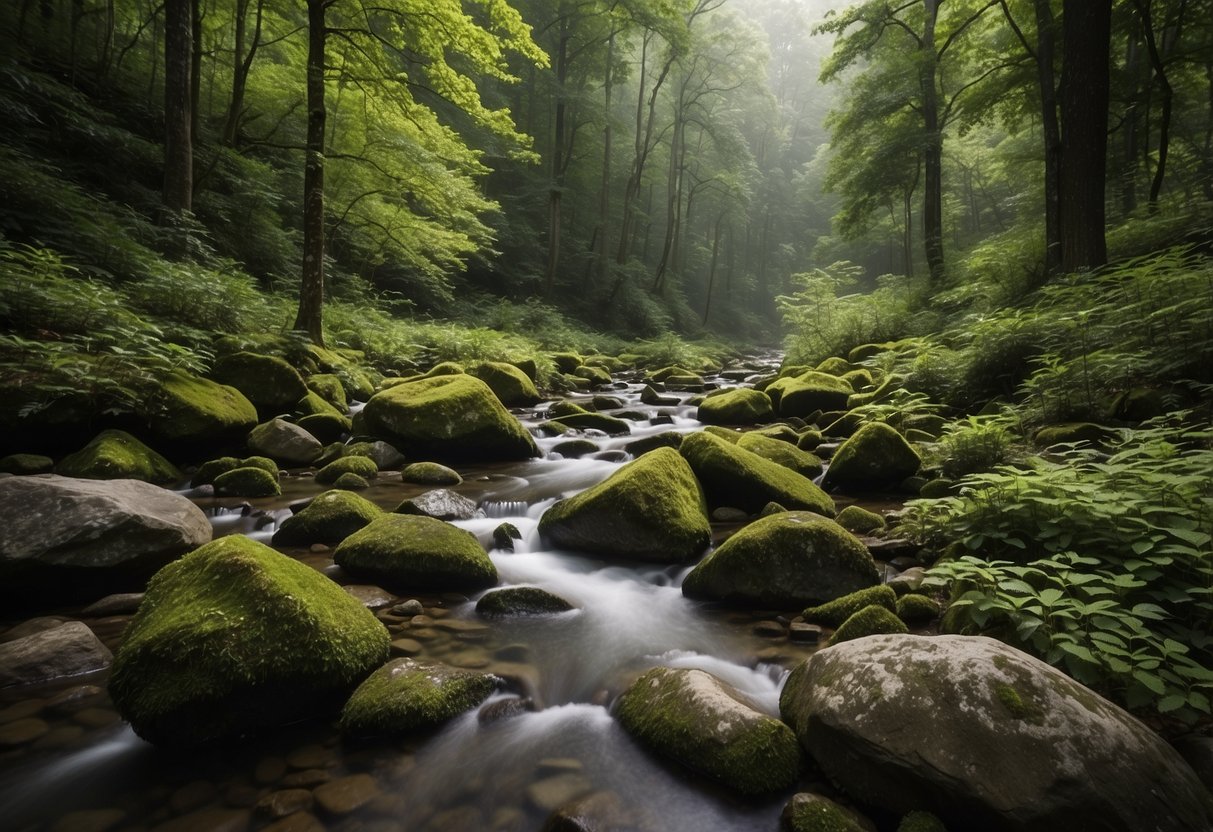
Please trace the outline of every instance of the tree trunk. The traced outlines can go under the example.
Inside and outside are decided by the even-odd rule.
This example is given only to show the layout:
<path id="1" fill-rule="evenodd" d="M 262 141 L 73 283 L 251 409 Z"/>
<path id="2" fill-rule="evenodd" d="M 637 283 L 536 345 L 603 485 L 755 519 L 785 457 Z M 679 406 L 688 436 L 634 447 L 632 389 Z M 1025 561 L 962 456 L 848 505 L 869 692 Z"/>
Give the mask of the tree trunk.
<path id="1" fill-rule="evenodd" d="M 724 213 L 722 212 L 715 223 L 711 258 L 710 263 L 703 322 L 706 326 L 710 315 L 712 296 L 717 269 L 719 248 L 721 239 L 721 228 L 724 218 Z"/>
<path id="2" fill-rule="evenodd" d="M 615 39 L 615 33 L 611 32 L 608 42 L 604 86 L 603 160 L 599 201 L 599 227 L 597 259 L 598 277 L 600 285 L 605 285 L 609 271 L 608 249 L 610 237 L 610 185 L 612 154 L 612 105 L 613 83 L 613 62 Z"/>
<path id="3" fill-rule="evenodd" d="M 327 32 L 325 18 L 329 0 L 307 0 L 309 45 L 307 63 L 307 143 L 304 188 L 304 234 L 302 274 L 298 312 L 293 329 L 306 332 L 315 345 L 323 346 L 324 252 L 324 184 L 326 115 L 324 70 Z"/>
<path id="4" fill-rule="evenodd" d="M 1175 26 L 1165 34 L 1165 42 L 1161 51 L 1154 30 L 1151 13 L 1152 0 L 1134 0 L 1134 5 L 1140 18 L 1153 72 L 1153 81 L 1159 85 L 1162 100 L 1159 131 L 1159 140 L 1157 164 L 1151 186 L 1148 205 L 1150 214 L 1157 214 L 1158 202 L 1165 175 L 1169 152 L 1170 127 L 1173 103 L 1173 90 L 1166 73 L 1163 52 L 1169 52 L 1169 46 L 1177 41 L 1187 0 L 1180 1 Z"/>
<path id="5" fill-rule="evenodd" d="M 1062 264 L 1061 226 L 1060 222 L 1061 142 L 1055 73 L 1056 45 L 1056 26 L 1050 0 L 1034 0 L 1037 35 L 1036 65 L 1041 107 L 1041 117 L 1044 147 L 1045 235 L 1045 274 L 1052 275 L 1060 272 Z"/>
<path id="6" fill-rule="evenodd" d="M 191 113 L 192 89 L 192 0 L 165 0 L 165 81 L 164 100 L 165 122 L 165 163 L 162 202 L 170 212 L 182 213 L 190 211 L 192 206 L 192 117 Z"/>
<path id="7" fill-rule="evenodd" d="M 666 214 L 667 219 L 661 257 L 656 271 L 652 291 L 659 294 L 664 292 L 666 275 L 670 267 L 673 250 L 679 231 L 681 202 L 682 162 L 682 146 L 685 141 L 681 95 L 678 102 L 675 106 L 674 121 L 671 134 L 671 143 L 667 182 Z"/>
<path id="8" fill-rule="evenodd" d="M 1061 199 L 1062 265 L 1067 272 L 1096 268 L 1106 264 L 1105 205 L 1107 138 L 1110 74 L 1111 0 L 1063 0 L 1063 74 L 1061 90 L 1062 154 Z"/>
<path id="9" fill-rule="evenodd" d="M 937 79 L 937 54 L 935 40 L 935 30 L 941 0 L 924 0 L 925 21 L 922 42 L 922 63 L 920 74 L 924 136 L 924 163 L 925 171 L 923 221 L 924 243 L 931 281 L 935 283 L 942 281 L 945 270 L 943 242 L 942 197 L 942 133 L 939 121 Z"/>
<path id="10" fill-rule="evenodd" d="M 1205 63 L 1205 72 L 1208 89 L 1208 102 L 1207 122 L 1205 131 L 1203 160 L 1205 170 L 1202 185 L 1202 193 L 1207 200 L 1213 201 L 1213 62 Z"/>
<path id="11" fill-rule="evenodd" d="M 567 106 L 565 94 L 565 85 L 567 80 L 569 31 L 567 17 L 562 17 L 555 66 L 557 82 L 554 132 L 552 150 L 551 184 L 549 190 L 548 254 L 545 275 L 545 294 L 550 300 L 553 296 L 556 276 L 559 266 L 561 227 L 561 206 L 564 182 L 564 159 Z"/>
<path id="12" fill-rule="evenodd" d="M 203 46 L 203 34 L 201 0 L 190 0 L 192 35 L 191 43 L 190 98 L 190 126 L 192 142 L 197 143 L 199 139 L 201 109 L 200 105 L 201 83 L 201 70 Z"/>
<path id="13" fill-rule="evenodd" d="M 236 10 L 232 89 L 223 132 L 223 143 L 229 147 L 235 147 L 239 134 L 240 123 L 243 116 L 245 92 L 254 57 L 259 46 L 263 15 L 263 0 L 258 0 L 253 35 L 246 54 L 245 49 L 245 30 L 248 7 L 250 0 L 239 0 Z"/>
<path id="14" fill-rule="evenodd" d="M 1127 110 L 1124 118 L 1122 147 L 1123 153 L 1122 168 L 1120 176 L 1122 212 L 1125 217 L 1131 216 L 1137 208 L 1137 198 L 1136 181 L 1138 166 L 1138 140 L 1140 117 L 1140 112 L 1143 106 L 1143 92 L 1139 86 L 1140 64 L 1140 45 L 1134 33 L 1129 33 L 1126 45 L 1124 74 L 1132 84 L 1132 88 Z"/>

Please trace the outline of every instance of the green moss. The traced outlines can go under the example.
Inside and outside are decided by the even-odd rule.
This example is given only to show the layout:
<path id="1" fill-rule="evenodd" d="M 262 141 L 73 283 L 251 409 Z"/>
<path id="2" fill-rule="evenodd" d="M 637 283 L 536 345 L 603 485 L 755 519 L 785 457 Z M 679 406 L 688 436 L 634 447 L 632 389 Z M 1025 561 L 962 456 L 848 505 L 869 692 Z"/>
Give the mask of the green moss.
<path id="1" fill-rule="evenodd" d="M 776 719 L 754 712 L 751 718 L 736 719 L 737 711 L 725 711 L 732 719 L 727 719 L 712 705 L 721 697 L 731 697 L 726 688 L 703 671 L 657 667 L 642 675 L 617 701 L 616 716 L 624 729 L 644 745 L 745 795 L 760 795 L 780 791 L 794 783 L 799 773 L 800 753 L 796 738 L 788 726 Z M 703 676 L 715 683 L 712 690 L 704 691 Z"/>
<path id="2" fill-rule="evenodd" d="M 403 592 L 421 590 L 456 591 L 486 588 L 498 582 L 496 568 L 471 533 L 431 517 L 414 515 L 389 514 L 380 517 L 342 542 L 333 554 L 335 562 L 352 575 Z"/>
<path id="3" fill-rule="evenodd" d="M 880 515 L 862 508 L 856 505 L 852 505 L 843 509 L 837 516 L 837 522 L 849 531 L 858 534 L 865 534 L 884 528 L 886 524 L 884 518 Z"/>
<path id="4" fill-rule="evenodd" d="M 458 485 L 464 480 L 455 470 L 434 462 L 418 462 L 410 464 L 404 468 L 401 475 L 404 482 L 418 484 L 449 485 Z"/>
<path id="5" fill-rule="evenodd" d="M 0 459 L 0 473 L 8 473 L 18 475 L 33 475 L 49 473 L 54 469 L 54 461 L 50 457 L 34 454 L 13 454 Z"/>
<path id="6" fill-rule="evenodd" d="M 808 451 L 812 451 L 822 444 L 823 438 L 820 431 L 812 429 L 806 429 L 799 434 L 796 443 L 797 447 L 802 450 Z"/>
<path id="7" fill-rule="evenodd" d="M 572 605 L 562 598 L 542 589 L 534 587 L 510 587 L 489 592 L 476 603 L 476 613 L 488 617 L 498 617 L 522 615 L 546 615 L 562 613 L 575 609 Z"/>
<path id="8" fill-rule="evenodd" d="M 859 392 L 874 386 L 874 379 L 870 371 L 865 368 L 855 369 L 840 375 L 840 378 L 850 384 L 854 391 Z"/>
<path id="9" fill-rule="evenodd" d="M 187 746 L 259 731 L 333 708 L 356 685 L 387 658 L 390 640 L 385 629 L 364 606 L 315 570 L 238 534 L 211 542 L 167 566 L 154 577 L 115 657 L 109 691 L 118 710 L 140 736 L 156 744 Z"/>
<path id="10" fill-rule="evenodd" d="M 740 431 L 720 426 L 708 425 L 702 431 L 734 445 L 738 444 L 742 435 Z"/>
<path id="11" fill-rule="evenodd" d="M 598 445 L 591 441 L 584 439 L 573 439 L 565 441 L 559 443 L 552 448 L 552 452 L 558 454 L 564 458 L 569 459 L 573 459 L 580 458 L 586 455 L 598 452 L 600 449 Z"/>
<path id="12" fill-rule="evenodd" d="M 330 490 L 319 495 L 297 513 L 285 519 L 273 538 L 274 545 L 295 546 L 304 546 L 316 543 L 335 545 L 381 516 L 383 512 L 379 507 L 361 497 L 343 490 Z"/>
<path id="13" fill-rule="evenodd" d="M 895 634 L 908 632 L 906 624 L 885 606 L 874 604 L 863 608 L 853 614 L 842 623 L 831 637 L 828 644 L 833 645 L 875 634 Z"/>
<path id="14" fill-rule="evenodd" d="M 1043 712 L 1035 703 L 1025 699 L 1015 687 L 1004 683 L 994 683 L 994 695 L 1012 718 L 1038 724 L 1043 722 Z"/>
<path id="15" fill-rule="evenodd" d="M 863 826 L 858 823 L 844 810 L 832 801 L 811 793 L 803 793 L 794 796 L 784 810 L 781 817 L 782 822 L 781 829 L 787 832 L 866 832 Z"/>
<path id="16" fill-rule="evenodd" d="M 771 514 L 761 518 L 743 528 L 706 556 L 687 576 L 682 587 L 684 595 L 690 598 L 768 607 L 793 608 L 837 597 L 875 583 L 879 576 L 874 562 L 866 547 L 834 522 L 810 512 L 794 511 Z"/>
<path id="17" fill-rule="evenodd" d="M 609 557 L 670 562 L 685 562 L 697 556 L 709 542 L 710 530 L 702 492 L 690 468 L 676 450 L 661 447 L 623 466 L 603 482 L 553 506 L 544 513 L 539 522 L 540 535 L 552 545 Z"/>
<path id="18" fill-rule="evenodd" d="M 597 430 L 612 436 L 631 434 L 631 429 L 626 421 L 604 414 L 586 412 L 561 416 L 557 422 L 567 428 L 578 430 Z"/>
<path id="19" fill-rule="evenodd" d="M 355 491 L 364 490 L 370 487 L 370 482 L 364 477 L 356 473 L 348 471 L 339 475 L 332 485 L 337 489 Z"/>
<path id="20" fill-rule="evenodd" d="M 344 413 L 338 410 L 321 396 L 309 390 L 299 399 L 294 408 L 294 412 L 301 416 L 323 415 L 345 417 Z"/>
<path id="21" fill-rule="evenodd" d="M 711 395 L 705 399 L 698 409 L 697 418 L 706 424 L 721 425 L 750 425 L 769 421 L 774 414 L 770 398 L 766 393 L 747 388 L 740 388 Z"/>
<path id="22" fill-rule="evenodd" d="M 560 373 L 570 374 L 575 370 L 582 365 L 583 361 L 582 357 L 575 353 L 564 352 L 566 353 L 552 353 L 550 357 Z"/>
<path id="23" fill-rule="evenodd" d="M 486 362 L 470 367 L 469 373 L 485 382 L 501 402 L 508 407 L 525 407 L 538 403 L 541 398 L 532 380 L 520 369 L 510 364 L 495 362 Z"/>
<path id="24" fill-rule="evenodd" d="M 461 365 L 455 362 L 441 362 L 433 367 L 420 378 L 432 378 L 455 375 L 460 375 L 465 373 L 465 368 Z"/>
<path id="25" fill-rule="evenodd" d="M 365 680 L 352 695 L 342 711 L 340 725 L 343 732 L 359 736 L 393 736 L 430 731 L 484 701 L 501 685 L 501 680 L 488 674 L 454 670 L 439 664 L 406 658 L 390 661 Z"/>
<path id="26" fill-rule="evenodd" d="M 86 447 L 62 459 L 56 468 L 56 472 L 64 476 L 92 479 L 136 479 L 158 484 L 174 484 L 184 479 L 180 471 L 166 459 L 130 434 L 120 430 L 107 430 L 100 433 Z"/>
<path id="27" fill-rule="evenodd" d="M 673 377 L 680 376 L 697 378 L 702 384 L 702 379 L 698 379 L 698 375 L 693 371 L 677 365 L 670 365 L 651 372 L 647 375 L 647 380 L 655 382 L 664 382 Z"/>
<path id="28" fill-rule="evenodd" d="M 894 591 L 887 585 L 881 584 L 862 589 L 837 598 L 824 604 L 803 610 L 803 614 L 805 621 L 833 627 L 838 627 L 847 619 L 860 610 L 871 605 L 879 605 L 890 611 L 895 609 L 897 599 Z"/>
<path id="29" fill-rule="evenodd" d="M 665 396 L 652 386 L 646 384 L 642 390 L 640 396 L 641 403 L 653 406 L 672 406 L 679 404 L 679 399 L 674 396 Z"/>
<path id="30" fill-rule="evenodd" d="M 935 619 L 940 615 L 941 607 L 937 601 L 925 595 L 911 593 L 902 596 L 897 600 L 896 611 L 898 617 L 908 624 L 913 625 L 925 623 Z"/>
<path id="31" fill-rule="evenodd" d="M 277 496 L 281 494 L 277 470 L 272 474 L 261 468 L 249 466 L 235 468 L 217 475 L 213 481 L 215 492 L 218 496 L 227 496 L 256 498 Z"/>
<path id="32" fill-rule="evenodd" d="M 920 456 L 895 429 L 885 423 L 873 422 L 862 426 L 838 448 L 825 475 L 824 485 L 859 490 L 884 488 L 897 485 L 917 471 L 921 464 Z"/>
<path id="33" fill-rule="evenodd" d="M 495 548 L 505 551 L 514 551 L 515 548 L 514 541 L 523 539 L 521 533 L 515 525 L 504 521 L 493 530 L 493 538 Z"/>
<path id="34" fill-rule="evenodd" d="M 662 433 L 650 435 L 630 442 L 623 447 L 626 452 L 636 457 L 653 450 L 664 447 L 678 449 L 683 439 L 683 434 L 668 431 Z"/>
<path id="35" fill-rule="evenodd" d="M 897 832 L 947 832 L 947 828 L 933 813 L 916 810 L 908 813 L 902 818 L 897 828 Z"/>
<path id="36" fill-rule="evenodd" d="M 346 473 L 352 473 L 366 480 L 376 478 L 378 471 L 378 467 L 374 461 L 367 457 L 358 455 L 345 456 L 330 463 L 318 471 L 315 477 L 316 482 L 323 485 L 335 483 L 338 478 Z"/>
<path id="37" fill-rule="evenodd" d="M 842 377 L 847 373 L 857 369 L 848 360 L 835 356 L 826 359 L 819 364 L 814 371 L 837 377 Z"/>
<path id="38" fill-rule="evenodd" d="M 572 371 L 573 376 L 584 379 L 589 382 L 593 386 L 603 386 L 611 384 L 611 377 L 608 372 L 598 367 L 583 365 Z"/>
<path id="39" fill-rule="evenodd" d="M 259 456 L 253 456 L 243 459 L 232 457 L 222 457 L 205 462 L 200 466 L 191 479 L 191 486 L 195 487 L 214 483 L 217 477 L 225 473 L 241 468 L 258 468 L 273 476 L 276 482 L 279 471 L 277 463 L 267 457 Z"/>
<path id="40" fill-rule="evenodd" d="M 316 374 L 309 377 L 306 382 L 309 390 L 318 395 L 339 412 L 344 415 L 348 408 L 346 392 L 339 377 L 334 374 Z"/>
<path id="41" fill-rule="evenodd" d="M 920 490 L 919 495 L 924 498 L 940 498 L 950 496 L 956 493 L 956 481 L 946 478 L 940 477 L 927 481 Z"/>
<path id="42" fill-rule="evenodd" d="M 799 449 L 793 444 L 755 432 L 750 432 L 741 435 L 737 443 L 739 447 L 806 477 L 811 479 L 820 475 L 823 470 L 823 464 L 815 455 Z"/>
<path id="43" fill-rule="evenodd" d="M 234 440 L 243 437 L 257 422 L 257 411 L 251 401 L 236 388 L 178 371 L 168 375 L 148 399 L 143 415 L 153 433 L 164 440 L 175 443 L 193 444 Z"/>
<path id="44" fill-rule="evenodd" d="M 553 403 L 549 408 L 549 412 L 552 417 L 560 419 L 566 416 L 570 416 L 580 414 L 591 413 L 588 409 L 570 400 L 560 400 Z"/>
<path id="45" fill-rule="evenodd" d="M 211 374 L 214 380 L 238 389 L 254 406 L 263 419 L 291 412 L 308 391 L 306 385 L 298 372 L 282 358 L 248 352 L 240 352 L 223 356 L 215 364 Z"/>
<path id="46" fill-rule="evenodd" d="M 805 417 L 819 410 L 828 410 L 846 407 L 847 400 L 854 392 L 850 384 L 832 375 L 810 371 L 793 377 L 780 378 L 769 386 L 766 391 L 776 405 L 780 415 Z"/>
<path id="47" fill-rule="evenodd" d="M 756 515 L 767 502 L 777 502 L 791 509 L 806 509 L 831 517 L 835 514 L 833 501 L 808 478 L 706 432 L 700 432 L 685 437 L 679 451 L 687 460 L 703 487 L 710 507 L 730 506 Z"/>
<path id="48" fill-rule="evenodd" d="M 539 453 L 532 437 L 506 409 L 483 382 L 468 375 L 450 375 L 408 382 L 376 394 L 362 411 L 369 429 L 401 448 L 409 455 L 435 459 L 472 459 L 478 462 L 531 458 Z"/>
<path id="49" fill-rule="evenodd" d="M 321 442 L 326 444 L 338 441 L 343 436 L 351 432 L 352 426 L 349 418 L 334 412 L 307 415 L 299 419 L 297 424 Z"/>

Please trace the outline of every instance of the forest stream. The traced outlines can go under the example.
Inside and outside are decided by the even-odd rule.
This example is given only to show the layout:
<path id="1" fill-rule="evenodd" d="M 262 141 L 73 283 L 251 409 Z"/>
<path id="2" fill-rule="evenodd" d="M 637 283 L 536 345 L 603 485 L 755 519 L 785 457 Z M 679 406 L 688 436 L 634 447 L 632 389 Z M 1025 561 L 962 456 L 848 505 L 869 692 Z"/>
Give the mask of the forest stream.
<path id="1" fill-rule="evenodd" d="M 702 428 L 684 392 L 674 406 L 639 405 L 642 383 L 625 376 L 605 392 L 652 416 L 621 437 L 592 436 L 600 451 L 579 459 L 564 459 L 552 449 L 568 437 L 543 437 L 538 429 L 547 405 L 516 412 L 535 436 L 544 457 L 521 463 L 461 466 L 464 482 L 454 490 L 478 502 L 480 517 L 454 523 L 474 533 L 489 550 L 503 585 L 538 586 L 570 601 L 576 609 L 556 615 L 511 617 L 487 622 L 474 611 L 478 595 L 417 596 L 424 610 L 374 586 L 351 587 L 391 630 L 394 655 L 410 655 L 495 674 L 505 681 L 504 690 L 427 738 L 366 746 L 342 739 L 331 725 L 304 722 L 248 744 L 199 749 L 179 755 L 153 749 L 123 724 L 104 693 L 105 678 L 76 678 L 33 690 L 4 691 L 0 707 L 0 738 L 9 749 L 1 757 L 0 815 L 10 829 L 236 829 L 293 815 L 300 830 L 322 817 L 330 830 L 538 830 L 553 811 L 582 795 L 614 802 L 628 828 L 743 830 L 772 829 L 792 790 L 755 801 L 742 799 L 665 764 L 636 745 L 611 716 L 611 701 L 643 670 L 658 665 L 705 670 L 734 687 L 759 712 L 778 717 L 779 690 L 789 670 L 813 652 L 817 644 L 790 638 L 787 613 L 726 610 L 686 599 L 679 588 L 690 566 L 616 565 L 544 547 L 536 530 L 539 518 L 556 500 L 603 481 L 629 457 L 625 445 L 665 431 L 688 432 Z M 283 498 L 251 501 L 200 499 L 218 535 L 243 534 L 266 543 L 294 504 L 323 491 L 309 475 L 283 476 Z M 427 489 L 384 472 L 363 496 L 388 510 Z M 325 546 L 282 551 L 349 585 Z M 117 649 L 130 614 L 87 619 L 111 649 Z M 493 548 L 493 530 L 508 521 L 522 533 L 512 553 Z M 24 745 L 10 733 L 15 724 L 40 734 Z M 711 386 L 739 386 L 737 374 L 704 379 Z M 717 543 L 737 526 L 715 521 L 712 534 Z M 748 364 L 755 372 L 778 364 L 775 355 Z"/>

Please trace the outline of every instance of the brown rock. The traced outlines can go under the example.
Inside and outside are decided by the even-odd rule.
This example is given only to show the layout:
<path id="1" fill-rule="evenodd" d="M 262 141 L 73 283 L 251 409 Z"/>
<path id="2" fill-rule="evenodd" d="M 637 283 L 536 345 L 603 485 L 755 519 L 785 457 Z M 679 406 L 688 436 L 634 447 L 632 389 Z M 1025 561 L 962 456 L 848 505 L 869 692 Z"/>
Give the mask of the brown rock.
<path id="1" fill-rule="evenodd" d="M 378 786 L 369 774 L 355 774 L 337 779 L 316 788 L 314 794 L 317 805 L 325 812 L 331 815 L 343 815 L 354 811 L 371 800 L 379 794 Z"/>
<path id="2" fill-rule="evenodd" d="M 255 807 L 255 812 L 259 815 L 269 818 L 282 818 L 295 813 L 310 811 L 314 803 L 312 793 L 306 789 L 286 789 L 272 792 L 259 800 Z"/>
<path id="3" fill-rule="evenodd" d="M 260 832 L 325 832 L 325 826 L 312 814 L 305 812 L 298 812 L 275 822 L 263 828 Z"/>
<path id="4" fill-rule="evenodd" d="M 37 718 L 27 718 L 13 721 L 0 727 L 0 748 L 11 748 L 26 744 L 41 737 L 49 731 L 49 723 Z"/>
<path id="5" fill-rule="evenodd" d="M 205 809 L 181 816 L 155 826 L 151 832 L 244 832 L 249 828 L 251 813 L 246 810 L 212 808 Z"/>
<path id="6" fill-rule="evenodd" d="M 203 780 L 198 780 L 187 784 L 174 792 L 169 801 L 169 807 L 175 814 L 183 814 L 201 807 L 210 802 L 216 797 L 217 791 L 211 782 Z"/>
<path id="7" fill-rule="evenodd" d="M 287 763 L 283 758 L 275 756 L 261 758 L 254 770 L 253 777 L 257 783 L 266 785 L 275 783 L 283 777 L 287 770 Z"/>

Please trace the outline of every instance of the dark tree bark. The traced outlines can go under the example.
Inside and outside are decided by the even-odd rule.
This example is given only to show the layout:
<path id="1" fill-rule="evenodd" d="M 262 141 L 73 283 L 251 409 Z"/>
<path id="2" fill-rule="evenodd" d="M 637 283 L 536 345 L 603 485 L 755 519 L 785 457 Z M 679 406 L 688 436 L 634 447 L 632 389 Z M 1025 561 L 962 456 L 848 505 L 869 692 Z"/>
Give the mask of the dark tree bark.
<path id="1" fill-rule="evenodd" d="M 323 346 L 324 254 L 324 183 L 326 118 L 324 69 L 327 31 L 325 17 L 330 0 L 307 0 L 309 46 L 307 64 L 307 143 L 304 188 L 304 234 L 302 276 L 298 311 L 293 329 L 306 332 L 313 343 Z"/>
<path id="2" fill-rule="evenodd" d="M 1062 267 L 1067 272 L 1096 268 L 1106 264 L 1105 209 L 1107 138 L 1110 74 L 1111 0 L 1066 0 L 1063 4 L 1063 73 L 1060 98 L 1062 133 L 1060 214 L 1062 241 Z"/>
<path id="3" fill-rule="evenodd" d="M 201 109 L 200 105 L 201 89 L 201 71 L 203 47 L 203 22 L 201 0 L 190 0 L 191 10 L 191 49 L 190 94 L 191 120 L 190 125 L 192 142 L 197 143 L 200 138 L 200 123 Z"/>
<path id="4" fill-rule="evenodd" d="M 166 209 L 177 213 L 190 211 L 192 206 L 192 85 L 193 21 L 192 0 L 168 0 L 165 4 L 165 79 L 164 105 L 165 115 L 165 166 L 162 200 Z"/>
<path id="5" fill-rule="evenodd" d="M 1161 49 L 1154 29 L 1151 12 L 1152 0 L 1132 0 L 1140 18 L 1153 73 L 1153 81 L 1160 87 L 1161 107 L 1157 164 L 1151 185 L 1148 204 L 1151 215 L 1157 213 L 1159 198 L 1168 162 L 1173 101 L 1173 89 L 1167 76 L 1165 64 L 1166 53 L 1177 39 L 1186 7 L 1186 0 L 1180 1 L 1174 25 L 1165 33 L 1163 45 Z"/>
<path id="6" fill-rule="evenodd" d="M 938 53 L 936 49 L 935 30 L 941 0 L 924 0 L 925 23 L 921 46 L 920 82 L 922 97 L 922 110 L 924 133 L 924 196 L 923 219 L 924 244 L 931 282 L 943 280 L 945 269 L 943 241 L 942 188 L 942 133 L 940 124 L 937 79 Z"/>
<path id="7" fill-rule="evenodd" d="M 613 134 L 612 125 L 613 68 L 614 49 L 616 34 L 612 32 L 608 41 L 604 86 L 603 160 L 602 168 L 601 187 L 599 197 L 599 226 L 597 258 L 598 279 L 600 285 L 605 285 L 609 271 L 608 247 L 611 234 L 610 223 L 610 188 Z"/>
<path id="8" fill-rule="evenodd" d="M 251 40 L 245 52 L 245 33 L 247 13 L 250 0 L 239 0 L 236 10 L 232 89 L 224 125 L 222 142 L 227 146 L 234 147 L 237 141 L 244 108 L 244 100 L 248 79 L 254 59 L 260 43 L 263 14 L 263 0 L 257 0 L 255 22 Z"/>
<path id="9" fill-rule="evenodd" d="M 1056 48 L 1056 24 L 1050 0 L 1034 0 L 1037 33 L 1035 58 L 1041 107 L 1041 116 L 1044 148 L 1045 230 L 1046 243 L 1045 258 L 1045 274 L 1050 275 L 1060 272 L 1062 264 L 1061 223 L 1060 217 L 1061 183 L 1061 140 L 1055 72 Z"/>
<path id="10" fill-rule="evenodd" d="M 550 300 L 554 295 L 556 275 L 559 267 L 561 236 L 561 206 L 564 189 L 567 103 L 565 93 L 568 71 L 568 47 L 570 35 L 567 16 L 561 18 L 557 53 L 555 57 L 556 83 L 555 121 L 552 154 L 552 181 L 549 191 L 548 254 L 545 275 L 545 294 Z"/>

